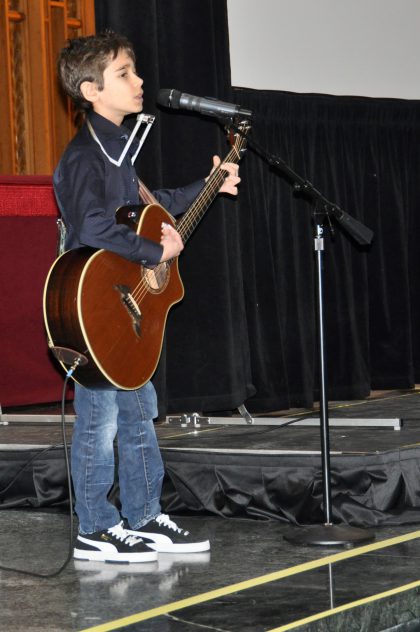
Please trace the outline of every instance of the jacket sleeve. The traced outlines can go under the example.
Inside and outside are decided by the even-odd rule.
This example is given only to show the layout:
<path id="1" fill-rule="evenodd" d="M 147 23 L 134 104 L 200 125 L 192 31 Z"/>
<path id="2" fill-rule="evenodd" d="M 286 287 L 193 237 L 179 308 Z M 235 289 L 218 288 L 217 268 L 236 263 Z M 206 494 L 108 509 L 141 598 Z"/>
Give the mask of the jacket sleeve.
<path id="1" fill-rule="evenodd" d="M 198 195 L 204 186 L 205 182 L 204 179 L 202 179 L 186 186 L 175 189 L 164 189 L 153 191 L 153 194 L 161 205 L 172 215 L 175 216 L 179 215 L 185 212 Z"/>

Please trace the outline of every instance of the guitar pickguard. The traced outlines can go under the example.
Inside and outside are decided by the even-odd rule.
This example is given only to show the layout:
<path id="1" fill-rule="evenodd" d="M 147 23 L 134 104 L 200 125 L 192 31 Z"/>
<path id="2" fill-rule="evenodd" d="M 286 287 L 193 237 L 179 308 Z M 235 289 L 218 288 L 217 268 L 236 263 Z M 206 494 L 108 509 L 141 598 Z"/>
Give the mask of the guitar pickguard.
<path id="1" fill-rule="evenodd" d="M 154 293 L 159 293 L 163 291 L 167 286 L 169 282 L 170 276 L 170 269 L 167 262 L 163 262 L 152 268 L 148 268 L 144 267 L 142 270 L 142 276 L 148 290 Z"/>

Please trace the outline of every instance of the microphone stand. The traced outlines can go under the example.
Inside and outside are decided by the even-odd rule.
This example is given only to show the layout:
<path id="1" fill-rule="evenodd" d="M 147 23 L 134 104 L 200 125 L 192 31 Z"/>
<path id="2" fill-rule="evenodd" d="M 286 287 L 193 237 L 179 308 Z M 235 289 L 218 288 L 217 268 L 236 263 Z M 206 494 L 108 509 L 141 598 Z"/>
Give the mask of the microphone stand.
<path id="1" fill-rule="evenodd" d="M 327 221 L 331 232 L 333 234 L 332 218 L 361 245 L 370 245 L 374 233 L 366 226 L 345 212 L 337 205 L 326 199 L 311 183 L 300 176 L 279 157 L 266 152 L 252 139 L 247 137 L 248 145 L 270 165 L 284 173 L 292 182 L 294 191 L 304 194 L 311 199 L 313 208 L 313 218 L 315 226 L 314 249 L 316 260 L 317 294 L 318 343 L 320 382 L 320 429 L 323 487 L 324 524 L 303 526 L 298 530 L 294 529 L 284 534 L 284 540 L 296 545 L 353 546 L 360 543 L 372 540 L 376 537 L 371 531 L 346 525 L 335 525 L 332 521 L 332 514 L 329 433 L 327 382 L 324 318 L 324 255 L 325 249 L 324 226 Z M 241 133 L 239 129 L 234 125 L 235 132 Z"/>

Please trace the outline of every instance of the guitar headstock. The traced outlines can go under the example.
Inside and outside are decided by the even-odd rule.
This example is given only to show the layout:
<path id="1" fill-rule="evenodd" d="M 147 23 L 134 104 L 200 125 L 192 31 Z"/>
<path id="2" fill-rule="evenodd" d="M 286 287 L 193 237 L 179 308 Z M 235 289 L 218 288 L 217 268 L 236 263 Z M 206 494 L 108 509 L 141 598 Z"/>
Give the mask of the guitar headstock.
<path id="1" fill-rule="evenodd" d="M 246 145 L 246 137 L 249 132 L 251 128 L 251 124 L 249 120 L 245 119 L 240 122 L 235 122 L 231 121 L 226 127 L 227 134 L 229 143 L 235 150 L 238 154 L 239 157 L 244 153 Z"/>

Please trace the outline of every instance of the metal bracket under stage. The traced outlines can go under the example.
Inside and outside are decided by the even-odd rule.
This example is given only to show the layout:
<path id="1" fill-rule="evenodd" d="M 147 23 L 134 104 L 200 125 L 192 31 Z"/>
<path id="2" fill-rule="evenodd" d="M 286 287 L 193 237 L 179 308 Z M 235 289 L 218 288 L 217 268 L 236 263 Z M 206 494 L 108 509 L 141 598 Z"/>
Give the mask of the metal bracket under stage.
<path id="1" fill-rule="evenodd" d="M 169 416 L 166 417 L 166 424 L 170 425 L 195 428 L 210 425 L 237 425 L 280 426 L 284 425 L 303 426 L 320 426 L 320 418 L 314 417 L 309 417 L 301 418 L 300 416 L 292 417 L 253 417 L 243 404 L 237 409 L 241 416 L 239 417 L 211 417 L 203 416 L 196 412 Z M 389 427 L 397 431 L 401 430 L 402 424 L 402 420 L 398 418 L 329 418 L 329 426 L 334 427 L 375 427 L 382 428 Z"/>
<path id="2" fill-rule="evenodd" d="M 44 423 L 48 424 L 53 423 L 60 423 L 62 419 L 61 414 L 51 414 L 47 413 L 41 414 L 11 413 L 3 414 L 1 404 L 0 406 L 0 425 L 7 425 L 10 423 L 20 422 L 25 423 Z M 74 423 L 76 416 L 73 414 L 66 414 L 64 419 L 65 423 Z"/>
<path id="3" fill-rule="evenodd" d="M 239 425 L 274 426 L 290 425 L 299 426 L 319 426 L 321 420 L 316 417 L 252 417 L 243 404 L 237 408 L 242 417 L 211 417 L 203 416 L 196 412 L 177 415 L 167 416 L 165 424 L 184 427 L 201 427 L 207 425 Z M 329 426 L 334 427 L 376 427 L 381 428 L 390 427 L 397 431 L 401 430 L 403 423 L 401 418 L 329 418 Z M 3 413 L 0 404 L 0 425 L 6 425 L 17 422 L 45 424 L 61 422 L 61 414 L 27 414 Z M 65 414 L 65 423 L 74 423 L 76 416 L 72 414 Z"/>

